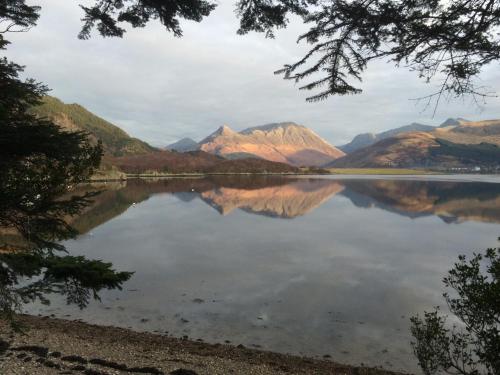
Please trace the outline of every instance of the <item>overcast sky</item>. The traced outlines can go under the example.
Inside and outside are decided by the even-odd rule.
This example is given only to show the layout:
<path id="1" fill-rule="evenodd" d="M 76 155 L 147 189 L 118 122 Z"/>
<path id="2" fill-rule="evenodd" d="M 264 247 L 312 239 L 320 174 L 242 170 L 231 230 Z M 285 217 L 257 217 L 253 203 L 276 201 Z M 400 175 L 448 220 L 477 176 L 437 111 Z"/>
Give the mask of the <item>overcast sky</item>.
<path id="1" fill-rule="evenodd" d="M 184 36 L 176 39 L 157 22 L 150 23 L 146 28 L 129 31 L 123 39 L 105 39 L 95 35 L 88 41 L 77 40 L 82 12 L 78 5 L 91 0 L 38 0 L 29 2 L 44 6 L 38 26 L 27 33 L 12 34 L 7 37 L 13 42 L 7 52 L 7 57 L 26 66 L 26 75 L 46 83 L 52 90 L 53 95 L 68 103 L 79 103 L 91 111 L 123 128 L 132 135 L 156 145 L 164 145 L 186 136 L 199 140 L 224 124 L 236 130 L 273 122 L 292 121 L 308 126 L 333 144 L 343 144 L 360 132 L 377 132 L 414 122 L 437 124 L 449 117 L 462 117 L 470 119 L 500 118 L 500 98 L 491 99 L 480 109 L 469 98 L 441 104 L 434 119 L 431 110 L 423 111 L 424 107 L 409 99 L 429 94 L 436 88 L 419 80 L 414 73 L 381 61 L 369 66 L 360 85 L 364 92 L 358 96 L 339 97 L 312 104 L 304 102 L 308 93 L 299 91 L 296 85 L 273 74 L 276 69 L 301 57 L 307 46 L 295 44 L 296 38 L 305 28 L 298 19 L 292 21 L 289 28 L 278 32 L 274 41 L 257 34 L 242 36 L 235 35 L 239 24 L 233 12 L 233 2 L 222 3 L 203 23 L 183 22 Z M 481 77 L 484 83 L 500 91 L 500 72 L 496 63 L 484 71 Z"/>

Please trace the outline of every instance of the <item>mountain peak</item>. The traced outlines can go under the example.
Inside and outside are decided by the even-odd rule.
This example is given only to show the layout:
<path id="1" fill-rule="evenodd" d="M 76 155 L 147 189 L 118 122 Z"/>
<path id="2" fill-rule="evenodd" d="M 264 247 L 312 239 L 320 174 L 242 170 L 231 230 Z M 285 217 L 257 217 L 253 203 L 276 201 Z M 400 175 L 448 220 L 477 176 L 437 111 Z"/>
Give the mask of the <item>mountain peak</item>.
<path id="1" fill-rule="evenodd" d="M 185 152 L 194 151 L 199 149 L 199 146 L 197 142 L 190 138 L 186 137 L 180 140 L 165 147 L 165 149 L 170 150 L 172 150 L 180 152 Z"/>
<path id="2" fill-rule="evenodd" d="M 443 122 L 439 127 L 457 126 L 470 121 L 467 120 L 462 118 L 449 118 Z"/>
<path id="3" fill-rule="evenodd" d="M 272 123 L 259 126 L 251 127 L 245 129 L 240 132 L 240 134 L 250 134 L 254 132 L 255 131 L 261 131 L 265 132 L 273 130 L 278 128 L 282 128 L 284 129 L 296 127 L 297 128 L 305 128 L 304 126 L 296 124 L 295 122 L 288 121 L 286 122 Z"/>
<path id="4" fill-rule="evenodd" d="M 286 163 L 297 166 L 320 166 L 345 154 L 332 146 L 317 135 L 310 129 L 292 122 L 281 122 L 248 128 L 238 133 L 224 126 L 200 142 L 200 148 L 204 151 L 224 156 L 243 155 L 251 155 L 269 160 Z"/>
<path id="5" fill-rule="evenodd" d="M 220 137 L 233 136 L 239 134 L 233 130 L 227 125 L 223 124 L 225 125 L 220 126 L 217 130 L 199 142 L 199 145 L 203 145 L 204 143 L 211 142 L 216 139 Z"/>
<path id="6" fill-rule="evenodd" d="M 214 134 L 221 135 L 226 135 L 233 134 L 236 132 L 229 127 L 229 126 L 224 124 L 218 128 Z"/>

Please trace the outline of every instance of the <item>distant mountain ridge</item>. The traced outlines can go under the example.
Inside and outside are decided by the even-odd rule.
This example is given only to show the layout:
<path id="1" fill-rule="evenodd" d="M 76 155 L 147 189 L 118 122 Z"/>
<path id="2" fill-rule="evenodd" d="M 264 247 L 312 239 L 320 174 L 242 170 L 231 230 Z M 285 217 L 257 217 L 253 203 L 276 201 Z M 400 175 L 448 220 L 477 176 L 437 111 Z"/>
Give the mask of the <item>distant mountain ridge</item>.
<path id="1" fill-rule="evenodd" d="M 165 147 L 166 150 L 181 152 L 186 152 L 195 151 L 199 149 L 200 148 L 199 143 L 190 138 L 186 137 Z"/>
<path id="2" fill-rule="evenodd" d="M 465 123 L 471 122 L 471 121 L 461 118 L 449 118 L 443 122 L 439 127 L 457 126 L 467 124 Z"/>
<path id="3" fill-rule="evenodd" d="M 405 132 L 386 138 L 366 147 L 358 149 L 342 158 L 326 165 L 326 167 L 440 167 L 486 166 L 495 167 L 500 166 L 500 120 L 491 120 L 474 122 L 459 119 L 455 122 L 447 120 L 440 126 L 429 132 Z M 459 125 L 450 125 L 454 123 Z"/>
<path id="4" fill-rule="evenodd" d="M 415 123 L 376 134 L 368 133 L 359 135 L 350 143 L 355 149 L 346 155 L 306 127 L 292 122 L 274 123 L 250 128 L 237 132 L 225 125 L 198 143 L 188 137 L 168 146 L 177 152 L 159 150 L 140 140 L 132 137 L 115 125 L 95 115 L 78 104 L 66 104 L 59 99 L 47 96 L 41 105 L 30 109 L 33 113 L 50 119 L 67 131 L 85 131 L 94 142 L 101 141 L 104 149 L 103 171 L 119 172 L 116 167 L 127 173 L 137 174 L 148 173 L 295 173 L 299 171 L 298 166 L 345 167 L 440 167 L 482 166 L 500 168 L 500 120 L 470 121 L 460 118 L 448 119 L 437 127 Z"/>
<path id="5" fill-rule="evenodd" d="M 97 116 L 78 104 L 67 104 L 56 98 L 49 96 L 45 96 L 41 105 L 30 109 L 33 113 L 41 117 L 45 117 L 50 119 L 62 128 L 71 131 L 84 131 L 90 134 L 90 138 L 96 141 L 99 139 L 102 143 L 105 155 L 112 156 L 118 156 L 144 154 L 156 151 L 156 149 L 145 142 L 132 137 L 120 128 L 113 124 Z"/>
<path id="6" fill-rule="evenodd" d="M 292 122 L 283 122 L 248 128 L 240 132 L 236 132 L 226 125 L 222 126 L 203 140 L 199 142 L 200 150 L 222 156 L 241 155 L 255 155 L 256 157 L 272 161 L 285 163 L 296 166 L 319 166 L 332 161 L 344 155 L 344 153 L 333 146 L 306 127 Z"/>
<path id="7" fill-rule="evenodd" d="M 353 138 L 351 142 L 337 147 L 348 154 L 362 148 L 367 147 L 381 140 L 408 132 L 432 132 L 438 128 L 461 125 L 471 122 L 462 118 L 449 118 L 438 126 L 427 125 L 415 122 L 410 124 L 378 133 L 365 133 L 359 134 Z"/>
<path id="8" fill-rule="evenodd" d="M 426 125 L 418 123 L 414 123 L 407 125 L 386 131 L 379 133 L 363 133 L 358 135 L 354 137 L 352 141 L 343 145 L 337 147 L 348 154 L 353 152 L 357 150 L 371 145 L 383 139 L 400 134 L 405 132 L 414 131 L 431 131 L 435 129 L 435 126 Z"/>

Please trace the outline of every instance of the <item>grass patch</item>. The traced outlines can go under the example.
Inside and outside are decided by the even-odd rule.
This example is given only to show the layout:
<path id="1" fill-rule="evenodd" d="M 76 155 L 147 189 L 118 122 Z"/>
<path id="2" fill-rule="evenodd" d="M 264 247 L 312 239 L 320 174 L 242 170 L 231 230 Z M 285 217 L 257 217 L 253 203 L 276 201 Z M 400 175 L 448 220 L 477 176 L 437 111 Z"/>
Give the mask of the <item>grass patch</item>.
<path id="1" fill-rule="evenodd" d="M 415 169 L 393 168 L 331 168 L 327 170 L 332 174 L 338 174 L 351 175 L 349 174 L 358 175 L 416 175 L 437 174 L 437 172 L 421 169 Z"/>

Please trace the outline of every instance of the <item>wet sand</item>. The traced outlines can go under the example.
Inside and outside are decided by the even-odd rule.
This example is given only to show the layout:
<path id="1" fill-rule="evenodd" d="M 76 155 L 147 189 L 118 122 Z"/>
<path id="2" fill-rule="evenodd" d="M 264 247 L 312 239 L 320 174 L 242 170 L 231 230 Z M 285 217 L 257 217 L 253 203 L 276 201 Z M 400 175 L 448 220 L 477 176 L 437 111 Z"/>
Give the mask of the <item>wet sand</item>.
<path id="1" fill-rule="evenodd" d="M 163 335 L 136 332 L 120 328 L 91 325 L 83 322 L 22 315 L 17 318 L 23 326 L 23 333 L 15 333 L 6 322 L 0 322 L 0 374 L 18 375 L 45 374 L 74 374 L 97 375 L 126 374 L 170 374 L 174 375 L 233 374 L 326 374 L 359 375 L 391 375 L 396 373 L 380 369 L 350 366 L 339 364 L 328 358 L 322 360 L 275 353 L 224 344 L 210 344 L 185 338 L 176 338 Z"/>

